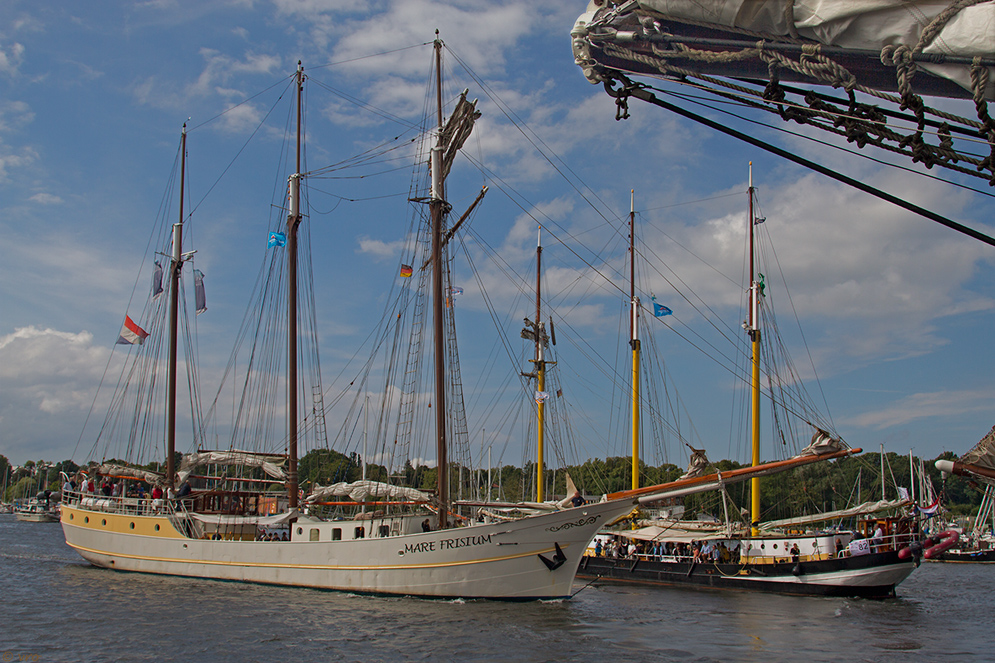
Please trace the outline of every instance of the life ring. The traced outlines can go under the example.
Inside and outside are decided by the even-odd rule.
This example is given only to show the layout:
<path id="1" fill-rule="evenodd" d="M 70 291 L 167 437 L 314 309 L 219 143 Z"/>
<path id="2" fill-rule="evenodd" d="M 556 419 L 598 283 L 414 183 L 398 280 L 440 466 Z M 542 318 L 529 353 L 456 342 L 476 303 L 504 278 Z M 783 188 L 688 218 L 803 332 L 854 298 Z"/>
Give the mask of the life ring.
<path id="1" fill-rule="evenodd" d="M 959 533 L 953 530 L 947 530 L 927 540 L 925 551 L 923 555 L 925 559 L 932 559 L 955 545 L 959 539 Z"/>

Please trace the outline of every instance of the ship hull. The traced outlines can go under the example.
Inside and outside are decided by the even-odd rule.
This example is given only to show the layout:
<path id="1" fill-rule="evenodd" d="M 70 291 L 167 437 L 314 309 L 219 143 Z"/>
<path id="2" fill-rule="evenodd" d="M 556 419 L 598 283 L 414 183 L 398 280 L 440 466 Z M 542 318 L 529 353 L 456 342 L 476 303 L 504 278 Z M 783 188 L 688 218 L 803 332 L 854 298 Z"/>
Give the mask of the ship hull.
<path id="1" fill-rule="evenodd" d="M 124 571 L 307 587 L 360 593 L 445 598 L 479 598 L 513 600 L 569 598 L 574 577 L 586 546 L 605 523 L 631 509 L 631 501 L 616 501 L 523 518 L 509 523 L 472 525 L 448 530 L 343 541 L 328 540 L 329 523 L 301 517 L 292 527 L 292 541 L 233 541 L 192 538 L 181 532 L 166 515 L 140 515 L 97 511 L 65 505 L 61 520 L 67 543 L 94 566 Z"/>
<path id="2" fill-rule="evenodd" d="M 971 551 L 966 551 L 954 549 L 945 551 L 935 558 L 930 559 L 927 561 L 936 562 L 969 563 L 995 563 L 995 549 L 991 549 Z"/>
<path id="3" fill-rule="evenodd" d="M 796 563 L 787 562 L 752 564 L 616 559 L 586 556 L 581 564 L 577 578 L 633 584 L 743 590 L 796 595 L 879 598 L 894 597 L 896 587 L 912 573 L 916 565 L 915 560 L 901 560 L 896 552 L 883 552 L 859 556 L 807 561 Z"/>

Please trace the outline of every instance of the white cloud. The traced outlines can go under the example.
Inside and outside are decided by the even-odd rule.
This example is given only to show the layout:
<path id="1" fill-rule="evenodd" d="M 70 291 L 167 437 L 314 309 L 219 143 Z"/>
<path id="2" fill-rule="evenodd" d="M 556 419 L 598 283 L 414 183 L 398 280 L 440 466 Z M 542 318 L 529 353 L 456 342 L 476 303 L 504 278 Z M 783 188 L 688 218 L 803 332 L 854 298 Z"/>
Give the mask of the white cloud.
<path id="1" fill-rule="evenodd" d="M 85 415 L 93 400 L 97 385 L 107 362 L 108 349 L 92 345 L 92 336 L 88 331 L 69 332 L 33 327 L 24 327 L 0 338 L 0 435 L 4 440 L 6 453 L 13 459 L 48 457 L 69 458 L 73 444 L 78 435 Z M 43 432 L 46 439 L 41 447 L 37 446 L 38 431 Z"/>
<path id="2" fill-rule="evenodd" d="M 8 132 L 20 129 L 29 124 L 34 120 L 34 114 L 30 107 L 27 103 L 20 101 L 8 101 L 0 104 L 0 132 Z"/>
<path id="3" fill-rule="evenodd" d="M 848 423 L 880 429 L 907 424 L 917 420 L 935 417 L 946 419 L 970 413 L 990 412 L 995 401 L 995 392 L 981 390 L 977 391 L 945 391 L 928 393 L 915 393 L 900 400 L 883 409 L 866 413 L 852 417 Z"/>
<path id="4" fill-rule="evenodd" d="M 61 204 L 64 202 L 61 197 L 49 193 L 41 192 L 30 197 L 29 200 L 42 205 L 54 205 Z"/>
<path id="5" fill-rule="evenodd" d="M 25 48 L 22 44 L 16 42 L 6 47 L 0 45 L 0 72 L 13 76 L 17 74 L 22 61 Z"/>
<path id="6" fill-rule="evenodd" d="M 392 258 L 409 246 L 410 242 L 406 239 L 389 242 L 365 237 L 359 239 L 359 253 L 374 255 L 379 258 Z"/>
<path id="7" fill-rule="evenodd" d="M 181 87 L 174 82 L 161 80 L 158 76 L 149 76 L 134 82 L 131 86 L 131 94 L 138 103 L 163 108 L 179 108 L 189 112 L 193 99 L 219 96 L 227 100 L 240 100 L 248 96 L 242 91 L 231 86 L 232 81 L 243 76 L 271 76 L 283 66 L 280 56 L 249 52 L 240 59 L 234 58 L 215 49 L 202 48 L 200 53 L 206 63 L 195 80 Z M 240 126 L 239 119 L 250 113 L 259 114 L 251 105 L 246 104 L 231 112 L 241 113 L 233 122 L 229 121 L 228 128 Z"/>

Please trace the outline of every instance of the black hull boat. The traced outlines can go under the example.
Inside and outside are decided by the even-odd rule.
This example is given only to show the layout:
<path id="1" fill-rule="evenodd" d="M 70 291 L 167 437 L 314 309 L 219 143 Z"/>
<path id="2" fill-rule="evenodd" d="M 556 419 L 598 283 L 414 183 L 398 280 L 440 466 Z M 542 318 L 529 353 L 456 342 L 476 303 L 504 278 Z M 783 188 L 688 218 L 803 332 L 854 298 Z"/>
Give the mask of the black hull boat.
<path id="1" fill-rule="evenodd" d="M 584 556 L 576 578 L 614 583 L 742 590 L 809 596 L 879 598 L 894 598 L 896 586 L 912 573 L 919 562 L 912 558 L 902 559 L 897 551 L 885 551 L 858 556 L 794 562 L 790 561 L 767 563 L 741 563 L 683 560 L 665 561 L 640 557 L 635 559 Z"/>
<path id="2" fill-rule="evenodd" d="M 995 549 L 977 550 L 962 550 L 954 549 L 944 552 L 930 561 L 961 563 L 995 563 Z"/>

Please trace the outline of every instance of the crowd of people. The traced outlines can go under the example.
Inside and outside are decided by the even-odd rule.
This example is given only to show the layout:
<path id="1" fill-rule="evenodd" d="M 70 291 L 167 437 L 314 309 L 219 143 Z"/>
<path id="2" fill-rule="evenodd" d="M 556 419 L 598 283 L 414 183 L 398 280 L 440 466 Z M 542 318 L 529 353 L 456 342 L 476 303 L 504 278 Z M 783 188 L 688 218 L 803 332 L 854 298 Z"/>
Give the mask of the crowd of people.
<path id="1" fill-rule="evenodd" d="M 689 559 L 696 561 L 728 562 L 733 561 L 737 547 L 736 542 L 712 541 L 669 542 L 665 541 L 641 541 L 616 535 L 605 541 L 599 537 L 595 543 L 595 556 L 616 559 L 631 559 L 644 558 L 654 560 L 660 560 L 664 558 Z"/>
<path id="2" fill-rule="evenodd" d="M 161 511 L 165 500 L 171 500 L 189 495 L 192 491 L 188 481 L 183 481 L 178 492 L 171 487 L 164 490 L 160 485 L 153 485 L 148 490 L 145 483 L 141 481 L 134 481 L 128 482 L 110 477 L 88 476 L 81 472 L 75 479 L 67 477 L 62 486 L 63 499 L 74 494 L 78 493 L 80 498 L 94 497 L 115 498 L 127 497 L 138 500 L 140 506 L 147 508 L 157 513 Z"/>

